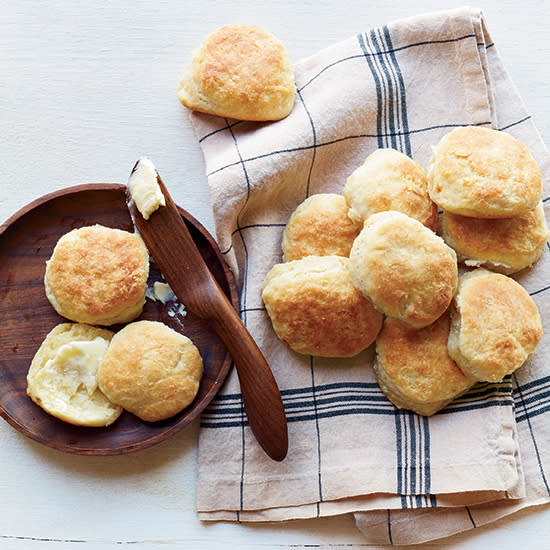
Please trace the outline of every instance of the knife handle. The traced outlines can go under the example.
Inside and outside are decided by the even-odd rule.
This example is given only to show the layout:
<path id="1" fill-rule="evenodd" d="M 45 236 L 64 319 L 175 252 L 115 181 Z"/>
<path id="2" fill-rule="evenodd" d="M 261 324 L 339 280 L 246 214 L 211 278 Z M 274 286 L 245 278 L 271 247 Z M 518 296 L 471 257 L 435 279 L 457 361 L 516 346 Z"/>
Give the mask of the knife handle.
<path id="1" fill-rule="evenodd" d="M 267 362 L 230 301 L 222 290 L 206 264 L 165 185 L 157 172 L 156 177 L 158 185 L 165 198 L 165 205 L 153 213 L 147 221 L 140 215 L 127 187 L 127 205 L 136 225 L 158 266 L 177 297 L 189 306 L 190 311 L 209 322 L 225 345 L 233 360 L 238 374 L 244 406 L 250 427 L 259 444 L 272 459 L 279 461 L 284 459 L 288 450 L 288 438 L 286 417 L 279 389 Z M 178 257 L 186 258 L 181 262 L 173 262 Z M 141 161 L 137 161 L 132 173 L 136 170 Z"/>
<path id="2" fill-rule="evenodd" d="M 272 459 L 279 461 L 284 459 L 288 450 L 288 435 L 286 417 L 280 392 L 274 377 L 261 351 L 246 328 L 241 319 L 229 300 L 221 300 L 217 303 L 222 310 L 220 314 L 210 319 L 212 325 L 232 356 L 238 375 L 244 406 L 250 427 L 259 444 Z"/>

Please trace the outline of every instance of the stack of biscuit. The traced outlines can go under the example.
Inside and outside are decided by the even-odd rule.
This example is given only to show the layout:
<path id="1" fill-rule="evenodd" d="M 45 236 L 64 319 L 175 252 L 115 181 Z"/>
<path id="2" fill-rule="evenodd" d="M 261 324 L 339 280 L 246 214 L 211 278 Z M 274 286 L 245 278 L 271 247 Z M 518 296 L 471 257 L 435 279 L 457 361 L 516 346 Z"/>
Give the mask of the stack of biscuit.
<path id="1" fill-rule="evenodd" d="M 525 144 L 504 132 L 488 128 L 468 126 L 455 129 L 442 138 L 434 148 L 428 169 L 429 194 L 442 210 L 438 232 L 456 252 L 460 263 L 474 270 L 461 276 L 451 309 L 451 330 L 448 342 L 449 353 L 465 374 L 475 380 L 497 382 L 513 372 L 532 356 L 542 335 L 542 325 L 540 315 L 532 298 L 510 275 L 532 266 L 541 256 L 548 239 L 549 233 L 541 200 L 542 186 L 540 169 Z"/>
<path id="2" fill-rule="evenodd" d="M 455 129 L 445 136 L 434 149 L 428 169 L 428 181 L 430 196 L 443 211 L 440 220 L 439 232 L 447 243 L 456 250 L 459 261 L 470 267 L 483 267 L 508 275 L 529 267 L 539 259 L 549 236 L 541 200 L 542 186 L 540 169 L 525 145 L 507 133 L 487 128 L 470 126 Z"/>
<path id="3" fill-rule="evenodd" d="M 270 269 L 263 283 L 262 297 L 277 336 L 297 353 L 328 357 L 350 357 L 369 347 L 375 339 L 382 325 L 382 313 L 375 308 L 371 300 L 360 292 L 353 284 L 349 270 L 349 255 L 352 245 L 360 231 L 360 225 L 348 216 L 344 196 L 328 193 L 315 195 L 303 202 L 290 217 L 283 234 L 282 244 L 284 261 Z"/>
<path id="4" fill-rule="evenodd" d="M 203 362 L 198 349 L 190 340 L 162 323 L 136 319 L 141 315 L 146 297 L 149 268 L 149 254 L 139 234 L 97 225 L 71 230 L 59 239 L 46 266 L 44 281 L 46 296 L 56 311 L 71 322 L 60 323 L 49 332 L 32 360 L 27 377 L 27 395 L 48 413 L 66 422 L 82 426 L 109 426 L 126 410 L 146 421 L 152 422 L 172 417 L 190 404 L 197 394 L 203 370 Z M 116 324 L 127 324 L 117 332 L 106 329 Z"/>
<path id="5" fill-rule="evenodd" d="M 542 335 L 541 319 L 533 299 L 510 275 L 538 261 L 549 235 L 541 202 L 540 170 L 524 145 L 503 132 L 475 127 L 463 127 L 450 132 L 436 147 L 427 171 L 405 155 L 392 149 L 377 149 L 346 179 L 343 195 L 316 194 L 299 205 L 286 224 L 282 241 L 283 262 L 274 266 L 265 278 L 262 297 L 277 336 L 295 352 L 330 357 L 347 357 L 375 343 L 376 353 L 374 369 L 380 388 L 395 405 L 428 416 L 436 413 L 479 381 L 499 382 L 532 356 Z M 459 277 L 458 264 L 475 268 Z M 366 300 L 361 307 L 358 295 Z"/>

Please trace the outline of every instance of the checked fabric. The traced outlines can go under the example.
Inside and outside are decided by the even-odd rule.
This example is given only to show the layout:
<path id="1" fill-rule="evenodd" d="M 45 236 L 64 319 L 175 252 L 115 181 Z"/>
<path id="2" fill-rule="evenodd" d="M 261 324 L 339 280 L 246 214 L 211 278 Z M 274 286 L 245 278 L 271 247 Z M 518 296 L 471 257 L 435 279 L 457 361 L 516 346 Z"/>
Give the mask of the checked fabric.
<path id="1" fill-rule="evenodd" d="M 271 461 L 254 440 L 246 421 L 236 374 L 233 369 L 222 391 L 201 417 L 197 510 L 201 520 L 248 521 L 279 521 L 353 513 L 368 543 L 411 544 L 471 529 L 527 507 L 550 501 L 550 307 L 550 247 L 536 266 L 516 276 L 537 303 L 546 332 L 534 358 L 500 384 L 481 383 L 430 419 L 396 409 L 378 389 L 372 369 L 373 349 L 341 361 L 293 354 L 275 337 L 261 299 L 261 285 L 268 270 L 281 260 L 281 235 L 289 215 L 308 195 L 323 192 L 341 193 L 346 179 L 375 148 L 391 147 L 406 153 L 426 168 L 434 145 L 451 129 L 465 125 L 481 125 L 506 131 L 526 143 L 542 168 L 547 219 L 550 212 L 550 157 L 501 62 L 479 10 L 465 8 L 415 17 L 363 32 L 296 64 L 297 95 L 294 110 L 286 119 L 275 123 L 252 123 L 193 113 L 191 118 L 204 155 L 219 245 L 239 284 L 241 317 L 264 353 L 281 389 L 289 426 L 289 454 L 282 463 Z"/>

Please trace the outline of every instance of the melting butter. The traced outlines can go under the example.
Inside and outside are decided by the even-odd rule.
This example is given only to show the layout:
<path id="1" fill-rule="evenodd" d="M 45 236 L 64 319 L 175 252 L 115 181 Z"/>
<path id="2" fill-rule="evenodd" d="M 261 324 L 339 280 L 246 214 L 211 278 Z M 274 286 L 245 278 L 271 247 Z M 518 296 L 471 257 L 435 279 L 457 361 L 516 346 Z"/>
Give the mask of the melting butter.
<path id="1" fill-rule="evenodd" d="M 105 339 L 98 337 L 91 341 L 75 341 L 62 345 L 57 351 L 55 356 L 46 362 L 43 368 L 39 371 L 38 375 L 46 386 L 53 386 L 67 397 L 74 396 L 82 386 L 88 395 L 92 395 L 98 387 L 97 374 L 99 364 L 107 349 L 108 343 Z"/>
<path id="2" fill-rule="evenodd" d="M 157 173 L 154 165 L 148 158 L 144 157 L 139 160 L 135 169 L 130 176 L 127 186 L 131 196 L 137 208 L 145 220 L 148 220 L 152 213 L 157 210 L 160 206 L 165 206 L 165 198 L 157 181 Z"/>
<path id="3" fill-rule="evenodd" d="M 153 286 L 153 292 L 155 299 L 160 301 L 164 304 L 170 301 L 175 301 L 176 297 L 173 291 L 167 283 L 160 282 L 156 281 Z"/>

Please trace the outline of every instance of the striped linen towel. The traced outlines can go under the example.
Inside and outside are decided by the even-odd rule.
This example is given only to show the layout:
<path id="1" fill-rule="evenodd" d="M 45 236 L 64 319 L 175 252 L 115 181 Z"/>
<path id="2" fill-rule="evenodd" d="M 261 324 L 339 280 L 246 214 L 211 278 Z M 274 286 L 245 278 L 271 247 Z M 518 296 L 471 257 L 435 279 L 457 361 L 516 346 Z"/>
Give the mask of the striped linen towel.
<path id="1" fill-rule="evenodd" d="M 371 543 L 405 544 L 440 537 L 481 525 L 519 509 L 549 502 L 550 444 L 550 338 L 545 335 L 533 359 L 501 383 L 479 384 L 431 419 L 396 409 L 380 391 L 372 371 L 373 349 L 343 361 L 292 354 L 275 336 L 261 299 L 261 285 L 268 270 L 281 260 L 281 235 L 290 213 L 309 195 L 322 192 L 342 193 L 346 178 L 376 148 L 391 147 L 406 153 L 426 168 L 434 144 L 455 126 L 482 125 L 507 131 L 528 145 L 543 170 L 546 198 L 550 197 L 550 158 L 491 41 L 480 10 L 462 8 L 402 20 L 355 36 L 296 64 L 297 102 L 289 117 L 276 123 L 251 123 L 194 113 L 190 114 L 204 155 L 219 245 L 239 282 L 241 315 L 268 360 L 281 389 L 289 426 L 289 454 L 282 463 L 271 461 L 257 445 L 246 422 L 236 373 L 232 371 L 221 393 L 201 417 L 197 511 L 201 520 L 276 521 L 354 513 L 357 526 Z M 534 298 L 546 323 L 550 316 L 550 250 L 546 250 L 536 266 L 516 276 Z"/>

